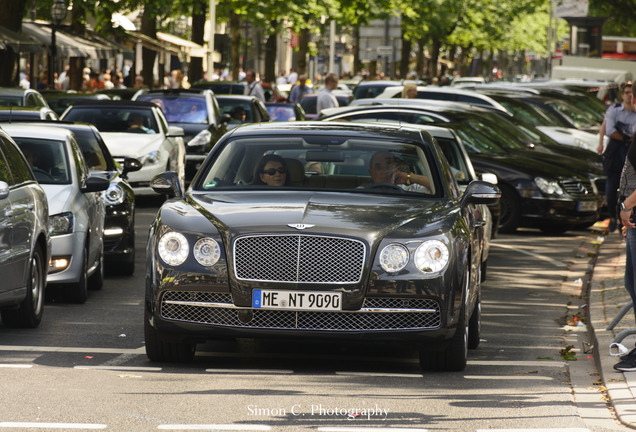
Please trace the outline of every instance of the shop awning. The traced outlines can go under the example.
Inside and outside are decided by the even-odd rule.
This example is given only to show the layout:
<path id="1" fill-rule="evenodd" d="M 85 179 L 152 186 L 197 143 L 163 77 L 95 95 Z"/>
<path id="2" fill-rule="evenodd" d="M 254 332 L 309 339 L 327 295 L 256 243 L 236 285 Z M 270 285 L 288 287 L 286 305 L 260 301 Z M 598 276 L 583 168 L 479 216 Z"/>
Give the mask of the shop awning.
<path id="1" fill-rule="evenodd" d="M 203 46 L 191 41 L 175 36 L 171 34 L 160 32 L 156 33 L 158 39 L 178 47 L 180 47 L 186 50 L 195 49 L 203 49 Z"/>
<path id="2" fill-rule="evenodd" d="M 3 26 L 0 26 L 0 50 L 5 50 L 9 48 L 16 52 L 41 53 L 43 50 L 39 43 L 30 37 L 29 36 L 17 33 Z"/>
<path id="3" fill-rule="evenodd" d="M 114 49 L 106 45 L 77 36 L 68 34 L 61 30 L 56 29 L 56 45 L 58 55 L 70 57 L 88 57 L 94 59 L 102 59 L 114 57 L 118 52 Z M 51 29 L 47 24 L 34 22 L 23 22 L 23 32 L 37 40 L 42 46 L 49 47 L 51 43 Z"/>
<path id="4" fill-rule="evenodd" d="M 155 39 L 136 31 L 126 31 L 126 32 L 132 40 L 136 40 L 142 43 L 145 48 L 159 52 L 162 51 L 168 52 L 172 54 L 177 55 L 181 52 L 179 49 L 171 45 L 165 43 L 159 40 Z"/>

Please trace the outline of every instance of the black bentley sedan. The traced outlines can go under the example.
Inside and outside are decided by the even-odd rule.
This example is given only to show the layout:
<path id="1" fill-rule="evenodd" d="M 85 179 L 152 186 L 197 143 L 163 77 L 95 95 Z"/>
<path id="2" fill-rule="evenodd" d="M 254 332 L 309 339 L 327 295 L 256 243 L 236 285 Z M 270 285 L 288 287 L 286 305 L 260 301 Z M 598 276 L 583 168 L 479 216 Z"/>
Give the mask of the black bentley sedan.
<path id="1" fill-rule="evenodd" d="M 413 345 L 420 351 L 420 364 L 425 369 L 464 370 L 469 349 L 479 345 L 481 292 L 480 264 L 485 235 L 483 225 L 477 221 L 477 204 L 491 204 L 499 199 L 498 187 L 476 179 L 461 192 L 442 150 L 428 132 L 410 126 L 380 126 L 319 122 L 281 122 L 248 125 L 233 129 L 216 144 L 187 191 L 183 191 L 174 171 L 157 175 L 151 183 L 153 189 L 169 198 L 160 208 L 150 229 L 146 252 L 145 343 L 147 356 L 153 361 L 192 361 L 197 343 L 220 338 L 282 338 L 370 340 Z"/>

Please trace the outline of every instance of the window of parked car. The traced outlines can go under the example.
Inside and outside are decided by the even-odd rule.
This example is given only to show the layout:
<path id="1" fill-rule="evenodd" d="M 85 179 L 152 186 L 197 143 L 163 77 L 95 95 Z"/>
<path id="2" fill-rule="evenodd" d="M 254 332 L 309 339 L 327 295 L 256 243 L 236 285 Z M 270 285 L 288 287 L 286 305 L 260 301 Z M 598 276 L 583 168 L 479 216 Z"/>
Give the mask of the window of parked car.
<path id="1" fill-rule="evenodd" d="M 12 175 L 13 181 L 4 180 L 11 184 L 19 184 L 30 181 L 34 179 L 23 156 L 15 147 L 12 143 L 5 141 L 3 137 L 0 141 L 1 141 L 2 150 L 11 169 L 7 168 Z"/>
<path id="2" fill-rule="evenodd" d="M 6 182 L 7 184 L 12 185 L 13 183 L 13 179 L 10 172 L 9 167 L 5 159 L 3 154 L 4 150 L 4 143 L 0 143 L 0 181 Z"/>
<path id="3" fill-rule="evenodd" d="M 18 137 L 13 137 L 18 146 L 31 166 L 36 179 L 43 184 L 71 184 L 71 179 L 69 172 L 69 162 L 67 158 L 64 141 Z"/>

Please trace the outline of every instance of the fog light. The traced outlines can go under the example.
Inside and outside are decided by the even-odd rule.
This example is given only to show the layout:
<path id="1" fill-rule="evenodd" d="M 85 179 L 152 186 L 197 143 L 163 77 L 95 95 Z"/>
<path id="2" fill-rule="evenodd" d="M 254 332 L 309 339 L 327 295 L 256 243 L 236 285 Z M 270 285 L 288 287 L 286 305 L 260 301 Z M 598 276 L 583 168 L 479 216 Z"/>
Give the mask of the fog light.
<path id="1" fill-rule="evenodd" d="M 49 268 L 48 273 L 50 274 L 60 272 L 66 269 L 70 264 L 70 257 L 52 257 L 49 263 Z"/>
<path id="2" fill-rule="evenodd" d="M 119 227 L 115 227 L 111 228 L 105 228 L 104 231 L 104 235 L 107 236 L 113 236 L 122 235 L 123 233 L 123 229 Z"/>

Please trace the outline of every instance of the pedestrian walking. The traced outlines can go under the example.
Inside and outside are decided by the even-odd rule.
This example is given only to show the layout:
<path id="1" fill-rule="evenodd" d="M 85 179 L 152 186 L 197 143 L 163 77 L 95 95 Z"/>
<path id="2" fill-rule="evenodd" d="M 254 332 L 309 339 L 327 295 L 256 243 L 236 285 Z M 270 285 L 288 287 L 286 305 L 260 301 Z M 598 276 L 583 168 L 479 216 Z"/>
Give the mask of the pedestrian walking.
<path id="1" fill-rule="evenodd" d="M 621 89 L 621 94 L 623 101 L 621 105 L 612 109 L 608 110 L 606 117 L 606 128 L 605 132 L 610 140 L 603 154 L 604 158 L 603 163 L 605 173 L 607 177 L 606 184 L 606 195 L 608 211 L 610 218 L 609 232 L 615 232 L 617 225 L 617 192 L 619 185 L 622 170 L 626 159 L 627 151 L 636 131 L 636 112 L 633 105 L 632 86 L 631 82 L 626 82 Z"/>
<path id="2" fill-rule="evenodd" d="M 636 218 L 634 210 L 636 206 L 636 144 L 632 143 L 629 148 L 620 179 L 620 211 L 619 211 L 621 222 L 625 228 L 623 235 L 626 241 L 626 258 L 624 280 L 625 287 L 629 294 L 634 305 L 636 305 Z M 614 369 L 621 371 L 636 371 L 636 346 L 632 351 L 621 357 L 620 361 L 614 365 Z"/>
<path id="3" fill-rule="evenodd" d="M 313 90 L 306 85 L 307 79 L 307 75 L 301 75 L 299 78 L 299 84 L 293 86 L 290 93 L 288 100 L 291 103 L 299 103 L 305 95 L 313 92 Z"/>
<path id="4" fill-rule="evenodd" d="M 332 93 L 333 89 L 337 88 L 338 82 L 338 77 L 333 73 L 328 73 L 325 78 L 325 85 L 318 95 L 317 100 L 317 104 L 316 111 L 320 117 L 321 110 L 328 108 L 337 107 L 340 105 L 339 104 L 336 98 Z"/>
<path id="5" fill-rule="evenodd" d="M 256 72 L 253 70 L 249 70 L 246 72 L 245 79 L 247 84 L 245 88 L 244 95 L 250 95 L 254 96 L 260 100 L 265 104 L 265 97 L 264 92 L 262 87 L 256 80 Z"/>

